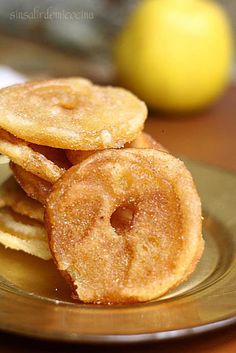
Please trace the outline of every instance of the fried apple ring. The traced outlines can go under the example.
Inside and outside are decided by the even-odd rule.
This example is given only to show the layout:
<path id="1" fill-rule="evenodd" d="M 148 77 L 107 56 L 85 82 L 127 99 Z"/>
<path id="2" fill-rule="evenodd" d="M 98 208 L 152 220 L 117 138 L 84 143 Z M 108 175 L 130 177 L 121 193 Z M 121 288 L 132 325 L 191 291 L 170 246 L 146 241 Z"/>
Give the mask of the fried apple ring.
<path id="1" fill-rule="evenodd" d="M 156 149 L 164 152 L 168 152 L 166 148 L 165 148 L 159 143 L 150 135 L 148 133 L 142 132 L 135 140 L 125 145 L 125 148 L 132 148 L 151 149 Z"/>
<path id="2" fill-rule="evenodd" d="M 48 245 L 47 236 L 43 224 L 24 216 L 16 214 L 8 208 L 2 208 L 0 211 L 0 243 L 9 248 L 16 250 L 21 250 L 32 255 L 36 256 L 45 260 L 49 260 L 51 258 L 51 254 Z"/>
<path id="3" fill-rule="evenodd" d="M 49 245 L 56 264 L 59 269 L 73 287 L 74 297 L 88 303 L 117 303 L 142 302 L 159 297 L 186 279 L 194 269 L 203 251 L 203 241 L 201 233 L 201 204 L 190 173 L 181 161 L 168 154 L 157 150 L 141 149 L 123 149 L 121 150 L 105 150 L 94 154 L 82 163 L 72 167 L 54 185 L 45 209 L 45 223 L 49 238 Z"/>
<path id="4" fill-rule="evenodd" d="M 40 203 L 27 196 L 23 190 L 18 184 L 15 180 L 13 176 L 12 176 L 4 182 L 0 187 L 0 207 L 7 206 L 11 208 L 14 211 L 20 214 L 39 221 L 43 222 L 44 218 L 44 209 Z"/>
<path id="5" fill-rule="evenodd" d="M 144 132 L 142 132 L 135 140 L 129 143 L 125 144 L 124 148 L 136 148 L 157 149 L 165 152 L 169 152 L 150 135 Z M 82 151 L 66 150 L 66 153 L 67 157 L 72 164 L 75 165 L 79 163 L 80 163 L 91 155 L 97 151 Z"/>
<path id="6" fill-rule="evenodd" d="M 74 150 L 67 150 L 65 151 L 68 159 L 72 164 L 73 165 L 79 164 L 80 163 L 96 152 L 95 150 L 88 151 Z"/>
<path id="7" fill-rule="evenodd" d="M 35 145 L 31 147 L 28 143 L 16 137 L 4 130 L 0 128 L 0 152 L 8 157 L 15 163 L 22 166 L 26 170 L 50 182 L 54 182 L 62 175 L 66 168 L 60 168 L 57 164 L 50 160 L 43 154 L 36 151 L 43 150 L 39 148 L 41 147 Z M 49 148 L 45 147 L 44 150 L 47 155 L 53 152 Z M 54 155 L 64 153 L 64 151 L 57 150 L 59 151 L 54 150 Z"/>
<path id="8" fill-rule="evenodd" d="M 14 163 L 10 162 L 10 166 L 13 172 L 13 174 L 16 180 L 29 197 L 33 198 L 39 202 L 44 205 L 50 193 L 52 188 L 52 184 L 37 176 L 29 172 L 28 172 L 20 166 Z"/>
<path id="9" fill-rule="evenodd" d="M 27 144 L 35 151 L 43 155 L 50 161 L 51 161 L 57 166 L 62 169 L 61 173 L 65 172 L 63 171 L 71 167 L 71 163 L 70 162 L 67 158 L 65 151 L 61 149 L 49 147 L 47 146 L 38 145 L 30 143 Z"/>
<path id="10" fill-rule="evenodd" d="M 15 135 L 27 141 L 34 143 L 64 149 L 87 150 L 122 147 L 126 142 L 134 140 L 143 128 L 144 122 L 147 116 L 147 110 L 146 105 L 131 93 L 124 89 L 112 87 L 105 87 L 93 85 L 90 81 L 80 78 L 65 78 L 40 81 L 33 81 L 11 86 L 0 90 L 0 126 Z"/>
<path id="11" fill-rule="evenodd" d="M 50 182 L 55 182 L 64 172 L 70 165 L 67 159 L 63 150 L 56 149 L 44 146 L 40 146 L 29 143 L 14 136 L 8 132 L 0 128 L 0 152 L 10 158 L 13 162 L 22 166 L 26 170 Z"/>

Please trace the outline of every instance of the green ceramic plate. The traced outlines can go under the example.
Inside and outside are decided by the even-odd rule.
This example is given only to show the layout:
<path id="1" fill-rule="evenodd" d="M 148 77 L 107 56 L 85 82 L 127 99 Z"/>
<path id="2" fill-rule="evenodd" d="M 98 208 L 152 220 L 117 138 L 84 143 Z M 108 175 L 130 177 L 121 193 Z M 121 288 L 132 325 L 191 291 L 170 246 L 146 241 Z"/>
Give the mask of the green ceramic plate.
<path id="1" fill-rule="evenodd" d="M 0 329 L 7 331 L 42 338 L 69 341 L 96 343 L 101 342 L 129 342 L 161 340 L 190 335 L 211 330 L 231 324 L 236 322 L 236 179 L 236 175 L 196 162 L 186 160 L 186 164 L 192 172 L 202 199 L 204 211 L 204 236 L 206 244 L 204 254 L 196 270 L 187 282 L 161 299 L 139 305 L 100 306 L 77 304 L 70 299 L 68 290 L 52 262 L 46 262 L 20 252 L 5 249 L 0 246 Z M 8 171 L 6 166 L 0 165 L 0 180 L 6 178 Z"/>

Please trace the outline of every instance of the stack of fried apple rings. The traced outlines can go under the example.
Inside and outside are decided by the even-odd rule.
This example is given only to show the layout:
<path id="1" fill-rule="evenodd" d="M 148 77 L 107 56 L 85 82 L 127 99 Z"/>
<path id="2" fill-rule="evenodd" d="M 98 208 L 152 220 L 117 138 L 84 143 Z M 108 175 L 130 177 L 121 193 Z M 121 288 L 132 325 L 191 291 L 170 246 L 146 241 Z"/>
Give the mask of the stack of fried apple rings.
<path id="1" fill-rule="evenodd" d="M 181 161 L 173 156 L 149 135 L 143 132 L 147 111 L 146 105 L 131 93 L 121 88 L 97 86 L 82 78 L 70 78 L 28 82 L 0 90 L 0 153 L 9 158 L 12 176 L 0 186 L 0 243 L 15 250 L 19 250 L 46 260 L 53 258 L 55 264 L 72 289 L 72 298 L 88 303 L 105 304 L 142 302 L 158 298 L 187 279 L 194 270 L 202 254 L 204 245 L 201 227 L 201 203 L 190 173 Z"/>

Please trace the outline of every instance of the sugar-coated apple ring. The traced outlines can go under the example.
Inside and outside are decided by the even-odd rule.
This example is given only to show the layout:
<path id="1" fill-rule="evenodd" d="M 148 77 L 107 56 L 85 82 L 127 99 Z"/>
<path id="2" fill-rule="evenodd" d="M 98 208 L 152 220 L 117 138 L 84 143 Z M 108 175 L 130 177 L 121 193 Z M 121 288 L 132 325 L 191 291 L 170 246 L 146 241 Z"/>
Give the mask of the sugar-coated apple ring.
<path id="1" fill-rule="evenodd" d="M 142 132 L 135 140 L 131 142 L 124 145 L 124 148 L 136 148 L 157 149 L 165 152 L 169 152 L 150 135 L 144 132 Z M 66 153 L 67 157 L 72 164 L 75 165 L 79 163 L 80 163 L 91 155 L 97 151 L 93 150 L 95 151 L 84 151 L 66 150 Z"/>
<path id="2" fill-rule="evenodd" d="M 32 255 L 36 256 L 42 259 L 47 260 L 51 259 L 51 255 L 48 244 L 46 232 L 43 224 L 24 216 L 18 214 L 12 211 L 8 207 L 0 209 L 0 244 L 2 244 L 6 247 L 15 250 L 20 250 Z"/>
<path id="3" fill-rule="evenodd" d="M 72 164 L 73 165 L 75 165 L 81 163 L 82 161 L 86 159 L 93 154 L 96 153 L 96 150 L 85 151 L 81 150 L 67 150 L 65 151 L 68 159 Z"/>
<path id="4" fill-rule="evenodd" d="M 64 170 L 71 168 L 71 164 L 67 158 L 65 151 L 62 149 L 45 146 L 29 143 L 28 144 L 32 149 L 34 151 L 39 153 L 44 156 L 50 161 L 52 162 L 57 166 L 62 169 L 60 172 L 60 177 Z"/>
<path id="5" fill-rule="evenodd" d="M 193 182 L 191 175 L 182 162 L 167 153 L 156 150 L 142 149 L 124 149 L 120 150 L 105 150 L 94 154 L 83 162 L 70 168 L 54 185 L 45 209 L 45 223 L 49 238 L 49 245 L 57 266 L 72 286 L 75 298 L 91 303 L 114 303 L 141 302 L 159 297 L 183 281 L 194 270 L 203 250 L 203 243 L 201 231 L 201 207 L 200 200 Z"/>
<path id="6" fill-rule="evenodd" d="M 43 222 L 44 218 L 44 209 L 42 205 L 38 202 L 27 196 L 26 194 L 16 181 L 13 176 L 9 177 L 0 187 L 0 207 L 6 206 L 11 208 L 14 211 L 18 213 L 33 219 Z"/>
<path id="7" fill-rule="evenodd" d="M 29 197 L 30 197 L 38 201 L 42 204 L 44 205 L 50 193 L 52 188 L 52 184 L 45 180 L 27 171 L 20 166 L 11 162 L 10 161 L 10 166 L 13 172 L 13 174 L 16 180 Z"/>
<path id="8" fill-rule="evenodd" d="M 66 169 L 60 167 L 53 161 L 49 159 L 43 154 L 41 153 L 42 147 L 34 145 L 30 145 L 26 142 L 16 137 L 4 130 L 0 128 L 0 153 L 1 153 L 7 156 L 15 163 L 19 164 L 26 170 L 50 182 L 55 182 L 63 173 Z M 54 149 L 53 154 L 57 161 L 61 162 L 59 157 L 64 151 Z M 52 157 L 52 151 L 47 147 L 43 147 L 44 152 Z"/>
<path id="9" fill-rule="evenodd" d="M 63 79 L 57 79 L 38 81 L 33 81 L 11 86 L 0 90 L 0 127 L 25 140 L 37 144 L 66 149 L 88 150 L 121 147 L 127 142 L 133 141 L 143 128 L 144 122 L 147 116 L 147 110 L 146 105 L 131 93 L 124 89 L 112 87 L 105 87 L 93 85 L 90 81 L 80 78 L 65 78 Z"/>
<path id="10" fill-rule="evenodd" d="M 144 132 L 142 132 L 135 140 L 125 145 L 125 148 L 132 148 L 151 149 L 156 149 L 164 152 L 168 152 L 166 148 L 164 147 L 158 142 L 149 134 Z"/>

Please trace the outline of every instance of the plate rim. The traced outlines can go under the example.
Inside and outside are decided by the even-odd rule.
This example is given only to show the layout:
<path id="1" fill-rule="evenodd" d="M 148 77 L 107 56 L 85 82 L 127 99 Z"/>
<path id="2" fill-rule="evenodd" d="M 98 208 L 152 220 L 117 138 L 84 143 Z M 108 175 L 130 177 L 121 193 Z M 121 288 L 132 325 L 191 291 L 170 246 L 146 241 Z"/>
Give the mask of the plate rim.
<path id="1" fill-rule="evenodd" d="M 69 342 L 74 343 L 89 344 L 93 345 L 98 344 L 129 344 L 135 343 L 165 341 L 179 338 L 190 337 L 209 332 L 211 332 L 231 326 L 236 325 L 236 313 L 235 313 L 213 321 L 204 324 L 176 329 L 143 333 L 117 334 L 95 334 L 72 332 L 61 332 L 59 337 L 56 331 L 51 330 L 47 332 L 45 331 L 41 334 L 39 330 L 34 330 L 34 326 L 30 330 L 26 331 L 16 325 L 12 324 L 6 325 L 0 320 L 0 329 L 1 331 L 26 337 L 57 342 Z M 236 177 L 236 173 L 230 170 L 226 170 L 218 166 L 214 166 L 203 162 L 184 158 L 185 161 L 193 162 L 196 165 L 219 172 Z M 0 288 L 0 294 L 4 292 L 4 288 Z M 31 299 L 39 300 L 40 299 L 31 297 Z M 50 304 L 54 305 L 50 300 Z M 17 294 L 15 291 L 13 294 Z"/>
<path id="2" fill-rule="evenodd" d="M 116 334 L 109 335 L 81 334 L 76 333 L 70 334 L 64 334 L 59 337 L 50 333 L 41 335 L 38 331 L 26 332 L 22 330 L 11 328 L 13 327 L 5 327 L 0 322 L 0 329 L 3 333 L 7 333 L 17 335 L 34 339 L 46 340 L 54 342 L 75 343 L 96 345 L 97 344 L 129 344 L 166 341 L 172 340 L 180 338 L 187 338 L 200 335 L 201 334 L 212 332 L 225 328 L 236 325 L 236 315 L 220 320 L 211 322 L 206 324 L 183 328 L 175 330 L 162 331 L 149 333 L 133 334 Z"/>

